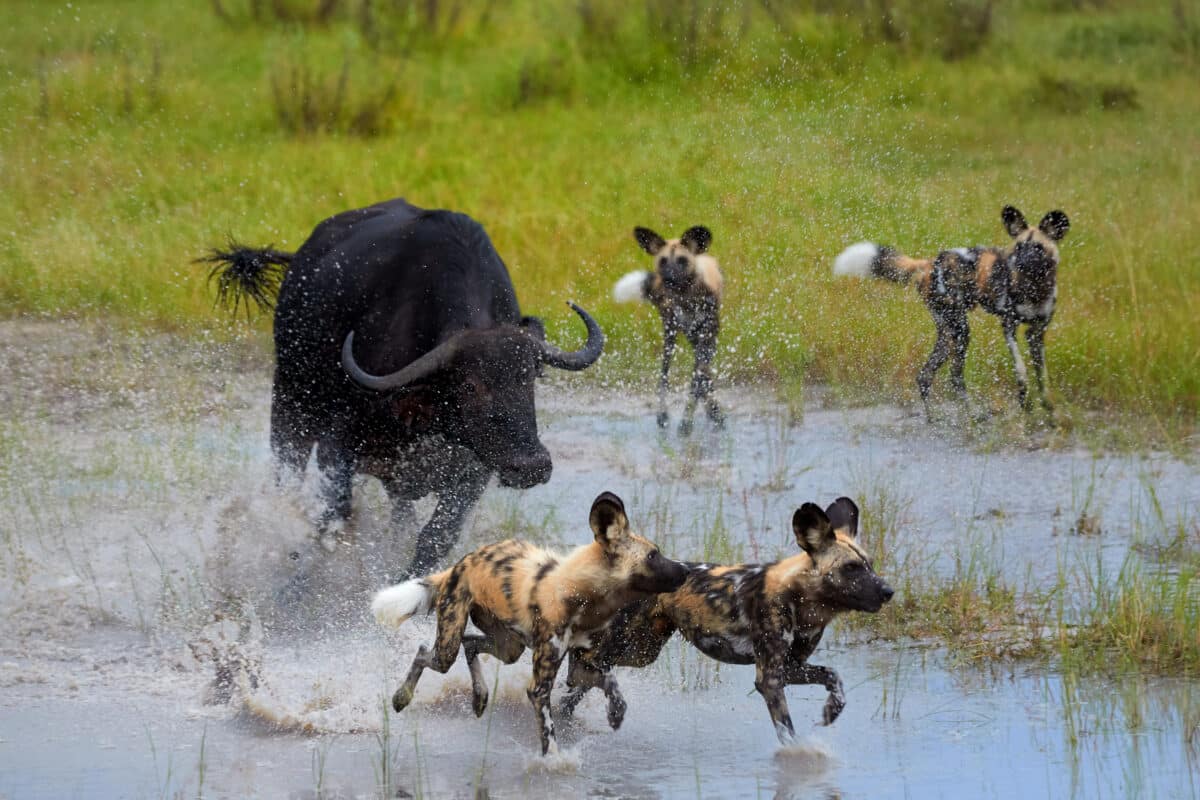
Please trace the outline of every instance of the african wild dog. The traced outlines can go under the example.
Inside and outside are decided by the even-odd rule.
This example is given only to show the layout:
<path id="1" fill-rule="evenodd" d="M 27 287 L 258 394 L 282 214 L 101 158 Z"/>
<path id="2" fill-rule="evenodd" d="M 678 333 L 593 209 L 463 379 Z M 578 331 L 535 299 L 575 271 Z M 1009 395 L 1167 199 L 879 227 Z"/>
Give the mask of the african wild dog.
<path id="1" fill-rule="evenodd" d="M 713 383 L 711 364 L 716 352 L 723 279 L 716 259 L 706 253 L 713 237 L 706 227 L 696 226 L 688 229 L 679 239 L 667 241 L 651 230 L 640 227 L 634 228 L 634 236 L 640 246 L 655 259 L 655 270 L 630 272 L 620 279 L 614 287 L 614 297 L 619 303 L 645 299 L 657 308 L 663 327 L 663 345 L 661 371 L 658 389 L 659 408 L 657 422 L 660 427 L 666 427 L 670 421 L 666 406 L 668 374 L 679 334 L 683 334 L 692 346 L 695 357 L 690 399 L 679 427 L 680 434 L 685 436 L 691 433 L 696 405 L 701 400 L 705 401 L 708 416 L 718 427 L 723 424 L 724 416 L 716 400 L 712 397 Z"/>
<path id="2" fill-rule="evenodd" d="M 1059 210 L 1047 212 L 1036 229 L 1029 226 L 1021 212 L 1012 206 L 1003 207 L 1002 222 L 1014 242 L 1010 248 L 980 247 L 944 250 L 932 259 L 913 259 L 890 247 L 864 242 L 847 247 L 834 262 L 835 275 L 871 276 L 901 283 L 913 281 L 934 318 L 938 336 L 932 352 L 916 379 L 929 418 L 929 393 L 935 374 L 948 358 L 952 361 L 952 383 L 962 402 L 967 402 L 963 371 L 969 341 L 968 312 L 977 305 L 1001 319 L 1004 336 L 1013 359 L 1020 403 L 1028 411 L 1027 373 L 1016 342 L 1017 326 L 1023 322 L 1043 407 L 1052 410 L 1047 394 L 1043 336 L 1054 312 L 1056 297 L 1056 274 L 1059 257 L 1058 243 L 1071 227 L 1067 215 Z"/>
<path id="3" fill-rule="evenodd" d="M 563 657 L 570 648 L 588 646 L 591 636 L 603 629 L 621 608 L 643 598 L 679 588 L 687 574 L 686 566 L 662 556 L 654 544 L 631 530 L 621 499 L 606 491 L 593 502 L 589 520 L 595 540 L 563 557 L 521 541 L 509 540 L 479 548 L 448 570 L 382 590 L 371 605 L 378 622 L 395 628 L 411 616 L 437 608 L 437 639 L 432 649 L 421 645 L 406 679 L 393 698 L 393 706 L 398 713 L 411 702 L 417 682 L 426 667 L 445 673 L 456 660 L 461 644 L 471 674 L 474 711 L 478 717 L 485 709 L 489 698 L 478 657 L 483 652 L 511 665 L 528 646 L 533 650 L 533 673 L 527 692 L 536 712 L 543 754 L 557 748 L 549 704 L 552 685 Z M 463 635 L 469 618 L 482 633 Z"/>
<path id="4" fill-rule="evenodd" d="M 620 726 L 626 707 L 610 669 L 615 666 L 649 666 L 676 630 L 703 653 L 724 663 L 756 664 L 756 689 L 762 694 L 782 745 L 795 739 L 783 689 L 788 685 L 821 683 L 829 692 L 823 713 L 824 724 L 832 723 L 846 705 L 841 680 L 833 670 L 807 661 L 819 643 L 826 626 L 842 611 L 877 612 L 894 592 L 873 570 L 869 557 L 855 541 L 859 511 L 851 499 L 841 497 L 823 511 L 814 503 L 806 503 L 793 514 L 792 526 L 802 553 L 774 563 L 725 566 L 689 563 L 690 572 L 681 589 L 626 606 L 590 647 L 572 650 L 567 682 L 571 689 L 561 702 L 562 715 L 569 716 L 589 688 L 602 688 L 608 700 L 608 720 L 614 729 Z"/>

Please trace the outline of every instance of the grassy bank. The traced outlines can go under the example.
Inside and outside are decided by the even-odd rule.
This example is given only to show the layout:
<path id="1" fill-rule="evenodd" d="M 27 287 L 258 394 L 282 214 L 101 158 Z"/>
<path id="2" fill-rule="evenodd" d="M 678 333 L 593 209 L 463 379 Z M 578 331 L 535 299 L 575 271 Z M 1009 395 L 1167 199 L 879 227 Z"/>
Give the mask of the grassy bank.
<path id="1" fill-rule="evenodd" d="M 713 4 L 675 4 L 709 11 L 671 26 L 656 14 L 673 3 L 555 5 L 499 1 L 454 15 L 437 2 L 433 18 L 385 4 L 334 3 L 328 20 L 302 0 L 269 4 L 229 1 L 213 4 L 140 3 L 26 4 L 11 8 L 0 41 L 0 212 L 0 300 L 6 313 L 106 315 L 148 325 L 196 330 L 214 325 L 211 294 L 193 258 L 227 236 L 295 248 L 324 215 L 399 194 L 423 205 L 463 209 L 484 222 L 514 275 L 522 303 L 561 336 L 578 335 L 560 301 L 573 297 L 594 311 L 611 334 L 610 376 L 645 376 L 653 367 L 657 327 L 651 310 L 616 307 L 608 289 L 624 270 L 646 266 L 628 231 L 637 223 L 673 233 L 698 222 L 711 226 L 729 287 L 719 368 L 729 377 L 831 382 L 849 398 L 914 399 L 913 379 L 932 342 L 932 323 L 911 290 L 831 278 L 830 260 L 848 242 L 871 237 L 922 255 L 943 246 L 1002 242 L 999 208 L 1012 202 L 1032 217 L 1062 207 L 1073 221 L 1063 249 L 1059 309 L 1047 344 L 1054 397 L 1067 407 L 1153 417 L 1168 432 L 1193 427 L 1200 407 L 1200 274 L 1193 254 L 1200 249 L 1200 182 L 1196 173 L 1200 16 L 1177 3 L 1105 3 L 1100 10 L 1060 11 L 1054 2 L 1013 2 L 994 12 L 978 42 L 967 42 L 937 14 L 904 16 L 900 3 L 890 33 L 853 9 L 824 14 L 747 2 L 718 15 Z M 977 317 L 967 377 L 973 391 L 997 404 L 1011 402 L 1011 371 L 994 320 Z"/>

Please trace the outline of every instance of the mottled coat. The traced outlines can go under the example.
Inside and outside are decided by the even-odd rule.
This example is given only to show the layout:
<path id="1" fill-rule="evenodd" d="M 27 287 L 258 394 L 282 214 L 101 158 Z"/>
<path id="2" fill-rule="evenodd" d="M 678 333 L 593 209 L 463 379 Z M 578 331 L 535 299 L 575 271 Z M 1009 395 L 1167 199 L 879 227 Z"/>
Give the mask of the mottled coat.
<path id="1" fill-rule="evenodd" d="M 1029 226 L 1021 212 L 1010 205 L 1002 210 L 1002 221 L 1013 242 L 1009 247 L 975 247 L 944 250 L 932 259 L 911 258 L 890 247 L 863 242 L 846 249 L 835 259 L 834 274 L 868 276 L 914 285 L 933 316 L 937 331 L 936 344 L 916 380 L 928 415 L 929 395 L 935 374 L 950 359 L 953 385 L 961 400 L 966 400 L 964 365 L 969 342 L 968 312 L 977 306 L 1000 318 L 1004 336 L 1012 357 L 1021 405 L 1028 408 L 1027 374 L 1016 340 L 1017 325 L 1027 324 L 1026 335 L 1043 406 L 1052 409 L 1046 394 L 1044 335 L 1054 313 L 1057 294 L 1056 281 L 1059 252 L 1057 244 L 1071 227 L 1067 215 L 1061 211 L 1049 211 L 1035 228 Z"/>
<path id="2" fill-rule="evenodd" d="M 717 426 L 723 424 L 723 413 L 713 395 L 712 364 L 716 351 L 723 280 L 717 260 L 707 252 L 713 236 L 706 227 L 696 226 L 689 229 L 678 239 L 666 240 L 653 231 L 640 227 L 634 229 L 634 236 L 641 248 L 654 258 L 655 270 L 629 272 L 614 286 L 614 296 L 618 301 L 643 300 L 651 303 L 658 310 L 663 326 L 663 346 L 659 388 L 658 424 L 664 428 L 670 423 L 666 403 L 668 376 L 678 337 L 681 333 L 693 348 L 695 358 L 690 398 L 679 428 L 683 436 L 691 432 L 696 404 L 704 400 L 708 415 Z"/>
<path id="3" fill-rule="evenodd" d="M 509 540 L 481 548 L 467 555 L 449 570 L 382 590 L 371 606 L 380 623 L 395 627 L 413 615 L 436 608 L 438 627 L 434 648 L 421 646 L 405 682 L 394 695 L 393 706 L 399 712 L 409 704 L 420 676 L 427 666 L 444 674 L 456 660 L 461 645 L 472 676 L 474 713 L 481 716 L 489 699 L 478 656 L 484 652 L 510 665 L 529 647 L 533 652 L 533 672 L 527 693 L 536 712 L 543 754 L 556 747 L 549 703 L 551 688 L 561 662 L 569 649 L 590 646 L 591 637 L 602 631 L 621 608 L 638 600 L 680 587 L 688 571 L 682 564 L 663 557 L 655 545 L 631 530 L 621 499 L 606 491 L 595 500 L 589 518 L 595 541 L 562 556 L 523 541 Z M 468 619 L 480 630 L 481 634 L 464 634 Z"/>
<path id="4" fill-rule="evenodd" d="M 838 614 L 848 611 L 876 612 L 892 597 L 892 589 L 873 570 L 869 558 L 855 540 L 859 510 L 849 498 L 839 498 L 826 511 L 806 502 L 793 516 L 793 528 L 802 553 L 774 563 L 725 566 L 691 563 L 688 578 L 678 590 L 625 607 L 591 647 L 573 651 L 567 684 L 572 688 L 561 705 L 568 715 L 590 687 L 603 688 L 609 701 L 609 720 L 614 728 L 620 725 L 626 705 L 610 672 L 613 666 L 645 667 L 654 662 L 675 630 L 707 656 L 726 663 L 756 665 L 756 688 L 763 696 L 781 742 L 791 742 L 794 732 L 783 691 L 786 685 L 820 683 L 830 691 L 824 710 L 825 724 L 835 721 L 845 704 L 841 680 L 832 669 L 807 663 L 826 627 Z"/>

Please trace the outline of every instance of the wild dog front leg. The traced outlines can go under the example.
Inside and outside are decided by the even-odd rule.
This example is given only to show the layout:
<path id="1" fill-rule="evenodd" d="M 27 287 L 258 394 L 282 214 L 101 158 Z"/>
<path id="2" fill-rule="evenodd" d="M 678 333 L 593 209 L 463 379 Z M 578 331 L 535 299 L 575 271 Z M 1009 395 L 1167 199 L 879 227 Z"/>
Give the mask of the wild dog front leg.
<path id="1" fill-rule="evenodd" d="M 1029 324 L 1026 330 L 1026 336 L 1042 406 L 1048 413 L 1054 409 L 1047 395 L 1048 384 L 1044 352 L 1044 335 L 1050 320 L 1039 320 Z"/>
<path id="2" fill-rule="evenodd" d="M 823 666 L 790 661 L 786 664 L 785 680 L 788 685 L 800 685 L 819 684 L 824 686 L 829 693 L 823 710 L 822 721 L 824 725 L 830 725 L 839 717 L 845 706 L 845 696 L 842 682 L 836 671 Z"/>
<path id="3" fill-rule="evenodd" d="M 564 654 L 550 637 L 540 637 L 533 651 L 533 670 L 527 693 L 535 712 L 542 749 L 542 755 L 558 751 L 550 705 L 550 697 L 554 680 Z"/>
<path id="4" fill-rule="evenodd" d="M 589 689 L 600 688 L 604 693 L 608 702 L 607 718 L 611 728 L 616 731 L 622 723 L 627 707 L 616 680 L 610 672 L 587 663 L 572 652 L 569 664 L 567 684 L 570 690 L 560 701 L 559 707 L 560 715 L 568 719 L 573 716 L 574 709 L 583 698 Z"/>
<path id="5" fill-rule="evenodd" d="M 668 375 L 676 346 L 677 334 L 671 327 L 665 325 L 660 378 L 658 386 L 658 406 L 657 423 L 660 428 L 665 428 L 669 422 L 669 415 L 667 411 L 667 394 L 669 386 Z"/>
<path id="6" fill-rule="evenodd" d="M 1028 396 L 1026 367 L 1020 353 L 1016 337 L 1017 321 L 1009 317 L 1005 317 L 1002 323 L 1004 338 L 1012 356 L 1015 376 L 1017 382 L 1019 403 L 1022 408 L 1028 410 Z"/>
<path id="7" fill-rule="evenodd" d="M 785 682 L 785 649 L 782 640 L 772 638 L 763 641 L 756 649 L 756 675 L 755 688 L 764 698 L 781 745 L 787 746 L 795 743 L 795 735 L 784 692 Z"/>

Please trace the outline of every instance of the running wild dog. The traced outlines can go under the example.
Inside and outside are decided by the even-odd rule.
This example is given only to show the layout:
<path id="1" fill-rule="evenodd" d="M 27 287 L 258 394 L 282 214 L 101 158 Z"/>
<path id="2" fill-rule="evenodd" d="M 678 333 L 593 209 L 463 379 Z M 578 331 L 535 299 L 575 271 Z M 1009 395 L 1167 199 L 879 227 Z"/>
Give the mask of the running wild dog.
<path id="1" fill-rule="evenodd" d="M 952 384 L 961 401 L 966 402 L 966 390 L 963 372 L 969 339 L 968 312 L 977 305 L 1000 318 L 1004 336 L 1012 356 L 1021 406 L 1029 410 L 1026 369 L 1015 340 L 1018 324 L 1027 324 L 1026 335 L 1043 408 L 1053 410 L 1047 396 L 1044 336 L 1054 311 L 1056 298 L 1056 273 L 1059 260 L 1058 243 L 1071 227 L 1067 215 L 1059 210 L 1047 212 L 1035 229 L 1029 226 L 1021 212 L 1012 206 L 1005 206 L 1001 214 L 1005 229 L 1014 240 L 1010 248 L 979 247 L 944 250 L 931 260 L 907 257 L 894 248 L 863 242 L 850 246 L 834 260 L 835 275 L 871 276 L 899 283 L 913 282 L 932 315 L 938 332 L 934 349 L 916 379 L 927 414 L 930 418 L 929 393 L 935 374 L 949 358 L 952 363 Z"/>
<path id="2" fill-rule="evenodd" d="M 589 647 L 572 650 L 567 681 L 570 690 L 561 703 L 562 714 L 567 717 L 590 688 L 602 688 L 608 700 L 608 719 L 614 730 L 621 724 L 627 706 L 610 671 L 615 666 L 645 667 L 653 663 L 675 630 L 702 652 L 723 663 L 756 664 L 755 688 L 763 696 L 781 745 L 794 742 L 794 731 L 783 689 L 790 684 L 822 684 L 829 692 L 823 711 L 824 724 L 831 724 L 846 705 L 842 683 L 833 669 L 808 663 L 827 625 L 840 613 L 850 611 L 877 612 L 893 595 L 893 590 L 874 572 L 869 557 L 856 542 L 858 507 L 844 496 L 825 509 L 808 502 L 794 512 L 792 526 L 802 553 L 774 563 L 725 566 L 687 564 L 690 570 L 682 588 L 626 606 Z"/>
<path id="3" fill-rule="evenodd" d="M 433 649 L 421 645 L 406 679 L 392 699 L 397 713 L 411 702 L 417 682 L 426 667 L 445 673 L 455 661 L 461 646 L 471 673 L 474 713 L 481 716 L 488 703 L 488 692 L 478 657 L 483 652 L 511 665 L 528 646 L 533 650 L 533 671 L 527 692 L 536 714 L 543 755 L 557 748 L 550 710 L 550 692 L 562 660 L 570 648 L 585 647 L 621 608 L 649 596 L 679 588 L 688 573 L 685 566 L 662 556 L 654 544 L 632 531 L 621 499 L 605 491 L 592 504 L 589 521 L 595 540 L 563 557 L 521 541 L 509 540 L 483 547 L 469 554 L 448 570 L 381 590 L 372 601 L 373 614 L 381 624 L 395 628 L 413 615 L 437 609 L 437 635 Z M 464 634 L 468 618 L 482 633 Z"/>
<path id="4" fill-rule="evenodd" d="M 682 333 L 693 348 L 695 360 L 689 401 L 679 427 L 680 435 L 690 435 L 697 402 L 704 400 L 709 418 L 719 427 L 723 424 L 724 416 L 716 400 L 712 397 L 713 383 L 711 364 L 716 352 L 723 279 L 716 258 L 706 253 L 713 237 L 706 227 L 697 226 L 687 229 L 679 239 L 667 241 L 652 230 L 640 227 L 634 228 L 634 236 L 640 247 L 655 259 L 655 271 L 632 271 L 620 279 L 614 287 L 613 296 L 619 302 L 644 300 L 653 304 L 661 317 L 664 341 L 658 393 L 659 407 L 657 422 L 661 428 L 669 424 L 666 402 L 669 371 L 678 335 Z"/>

